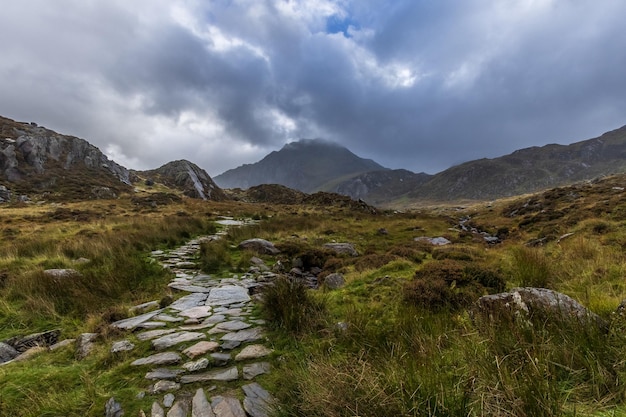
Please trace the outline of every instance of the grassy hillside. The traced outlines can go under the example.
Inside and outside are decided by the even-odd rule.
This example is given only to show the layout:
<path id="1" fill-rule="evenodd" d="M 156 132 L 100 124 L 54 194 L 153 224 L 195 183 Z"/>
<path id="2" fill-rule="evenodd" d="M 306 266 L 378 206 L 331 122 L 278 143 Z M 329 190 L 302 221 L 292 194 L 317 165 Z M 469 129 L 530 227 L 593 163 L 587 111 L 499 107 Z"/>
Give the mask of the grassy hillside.
<path id="1" fill-rule="evenodd" d="M 309 290 L 282 278 L 267 293 L 261 311 L 272 330 L 269 338 L 278 361 L 262 383 L 280 400 L 279 416 L 445 416 L 494 415 L 505 416 L 626 415 L 624 317 L 614 312 L 625 297 L 626 248 L 626 178 L 620 176 L 532 195 L 462 208 L 441 206 L 406 213 L 357 211 L 351 206 L 225 202 L 202 202 L 163 192 L 144 193 L 123 199 L 78 203 L 0 206 L 0 339 L 59 327 L 65 339 L 87 331 L 101 334 L 95 354 L 79 362 L 69 350 L 42 353 L 31 360 L 0 367 L 0 415 L 47 416 L 65 415 L 102 416 L 106 400 L 112 396 L 124 401 L 127 416 L 150 410 L 151 397 L 135 398 L 147 383 L 122 360 L 112 358 L 107 347 L 118 336 L 107 324 L 128 314 L 127 307 L 164 296 L 170 274 L 147 260 L 150 250 L 172 247 L 194 236 L 215 232 L 217 215 L 260 219 L 258 225 L 230 230 L 221 243 L 203 249 L 202 262 L 216 275 L 229 276 L 247 269 L 251 254 L 236 249 L 239 242 L 253 236 L 273 241 L 282 253 L 262 256 L 267 264 L 291 265 L 296 258 L 306 267 L 319 267 L 321 281 L 331 273 L 343 273 L 346 283 L 340 290 Z M 525 327 L 513 322 L 494 326 L 474 320 L 471 311 L 478 296 L 520 286 L 545 286 L 569 295 L 611 323 L 606 333 L 587 326 L 556 325 L 548 318 Z M 63 283 L 46 280 L 41 271 L 49 268 L 76 268 L 83 277 Z M 336 255 L 322 245 L 333 242 L 353 242 L 360 256 Z M 438 248 L 413 238 L 444 236 L 453 243 Z M 490 246 L 479 232 L 501 237 L 501 243 Z M 78 258 L 89 258 L 90 263 L 76 264 Z M 462 230 L 461 222 L 476 231 Z"/>

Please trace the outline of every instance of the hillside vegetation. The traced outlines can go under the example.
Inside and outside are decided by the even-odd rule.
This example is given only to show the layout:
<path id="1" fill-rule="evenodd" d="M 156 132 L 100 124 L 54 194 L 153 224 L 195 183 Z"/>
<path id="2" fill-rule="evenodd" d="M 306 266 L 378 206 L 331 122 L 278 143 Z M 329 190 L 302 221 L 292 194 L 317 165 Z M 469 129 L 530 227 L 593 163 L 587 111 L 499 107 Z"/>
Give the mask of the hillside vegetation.
<path id="1" fill-rule="evenodd" d="M 533 195 L 464 207 L 439 206 L 405 213 L 363 209 L 334 200 L 323 193 L 307 201 L 280 188 L 258 189 L 255 194 L 262 203 L 200 201 L 163 190 L 140 191 L 133 196 L 87 202 L 0 205 L 0 339 L 58 328 L 65 339 L 87 331 L 100 334 L 95 352 L 80 362 L 70 348 L 41 353 L 26 361 L 0 366 L 0 415 L 41 416 L 103 416 L 105 402 L 112 396 L 122 401 L 127 415 L 138 415 L 163 394 L 145 394 L 149 383 L 129 367 L 128 361 L 109 352 L 110 343 L 121 335 L 108 324 L 129 315 L 129 306 L 180 294 L 166 287 L 171 274 L 148 259 L 151 250 L 173 248 L 195 236 L 216 233 L 218 216 L 257 219 L 255 225 L 230 228 L 220 241 L 205 245 L 198 260 L 211 275 L 228 277 L 249 269 L 252 254 L 236 246 L 247 238 L 264 238 L 274 243 L 281 253 L 260 256 L 269 267 L 285 273 L 264 291 L 259 313 L 266 318 L 274 359 L 272 372 L 258 379 L 280 401 L 275 415 L 294 416 L 513 416 L 626 415 L 625 391 L 626 323 L 617 305 L 626 297 L 626 227 L 626 177 L 617 176 Z M 483 320 L 476 312 L 476 300 L 483 295 L 503 292 L 519 286 L 549 288 L 570 296 L 598 315 L 604 325 L 537 315 L 525 320 Z M 317 270 L 320 288 L 308 289 L 288 271 L 294 266 L 303 271 Z M 73 267 L 81 277 L 60 281 L 45 277 L 44 269 Z M 323 244 L 352 242 L 359 256 L 334 253 Z M 444 237 L 452 243 L 438 247 L 416 237 Z M 346 284 L 334 290 L 329 277 L 339 272 Z M 286 196 L 282 204 L 272 204 L 272 194 Z M 484 236 L 497 237 L 500 243 L 488 243 Z"/>

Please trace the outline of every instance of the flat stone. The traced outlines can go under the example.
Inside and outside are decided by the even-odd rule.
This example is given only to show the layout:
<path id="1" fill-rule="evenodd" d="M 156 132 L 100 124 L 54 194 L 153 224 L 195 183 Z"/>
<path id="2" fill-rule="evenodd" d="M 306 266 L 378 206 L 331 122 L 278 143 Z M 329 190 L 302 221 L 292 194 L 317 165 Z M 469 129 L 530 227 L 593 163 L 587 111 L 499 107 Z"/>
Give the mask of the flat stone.
<path id="1" fill-rule="evenodd" d="M 230 320 L 232 321 L 223 322 L 216 325 L 215 328 L 218 329 L 225 331 L 229 331 L 229 332 L 241 330 L 251 327 L 251 324 L 246 323 L 240 320 Z"/>
<path id="2" fill-rule="evenodd" d="M 252 417 L 268 417 L 273 411 L 272 405 L 276 400 L 264 389 L 257 383 L 253 383 L 242 386 L 245 396 L 244 403 L 244 408 L 248 415 Z"/>
<path id="3" fill-rule="evenodd" d="M 138 325 L 135 329 L 143 329 L 147 330 L 160 328 L 162 327 L 166 327 L 167 325 L 166 323 L 157 321 L 147 321 Z"/>
<path id="4" fill-rule="evenodd" d="M 210 363 L 209 359 L 205 358 L 203 358 L 196 361 L 188 362 L 182 365 L 182 368 L 186 369 L 189 372 L 196 372 L 200 370 L 206 369 L 209 365 Z"/>
<path id="5" fill-rule="evenodd" d="M 132 362 L 130 366 L 155 365 L 167 365 L 180 363 L 181 359 L 180 355 L 174 352 L 163 352 L 144 358 L 138 359 Z"/>
<path id="6" fill-rule="evenodd" d="M 151 417 L 166 417 L 163 409 L 156 401 L 154 402 L 153 403 L 151 409 Z"/>
<path id="7" fill-rule="evenodd" d="M 154 319 L 160 321 L 172 323 L 179 322 L 185 320 L 179 317 L 174 317 L 170 315 L 166 314 L 160 314 L 154 317 Z"/>
<path id="8" fill-rule="evenodd" d="M 179 375 L 185 371 L 178 369 L 159 368 L 147 373 L 144 378 L 151 380 L 167 380 L 176 379 L 178 375 Z"/>
<path id="9" fill-rule="evenodd" d="M 220 314 L 227 315 L 233 317 L 239 317 L 243 315 L 248 315 L 241 309 L 243 308 L 231 308 L 227 309 L 224 309 L 224 310 L 220 312 Z"/>
<path id="10" fill-rule="evenodd" d="M 208 323 L 205 321 L 202 322 L 197 324 L 188 324 L 177 327 L 181 330 L 190 331 L 201 330 L 209 328 L 214 326 L 214 324 L 212 323 Z"/>
<path id="11" fill-rule="evenodd" d="M 151 301 L 149 302 L 143 303 L 129 308 L 129 312 L 131 313 L 146 312 L 150 310 L 158 309 L 159 307 L 159 302 L 157 301 Z"/>
<path id="12" fill-rule="evenodd" d="M 238 347 L 242 344 L 240 341 L 234 341 L 230 340 L 232 341 L 227 341 L 223 342 L 220 346 L 223 350 L 230 350 L 234 349 Z"/>
<path id="13" fill-rule="evenodd" d="M 220 287 L 211 289 L 206 302 L 207 305 L 214 306 L 227 305 L 237 303 L 251 301 L 246 288 L 236 285 L 227 285 Z"/>
<path id="14" fill-rule="evenodd" d="M 212 351 L 216 350 L 219 346 L 218 342 L 210 341 L 201 341 L 191 346 L 184 350 L 183 349 L 183 353 L 187 356 L 192 359 L 198 356 L 200 356 Z"/>
<path id="15" fill-rule="evenodd" d="M 121 329 L 127 330 L 131 330 L 138 326 L 142 323 L 147 321 L 151 319 L 163 310 L 155 310 L 138 316 L 118 321 L 111 324 L 111 326 Z"/>
<path id="16" fill-rule="evenodd" d="M 179 311 L 187 310 L 188 309 L 199 306 L 204 305 L 208 295 L 205 293 L 192 293 L 178 299 L 172 303 L 168 308 Z"/>
<path id="17" fill-rule="evenodd" d="M 136 346 L 128 340 L 120 340 L 122 341 L 118 341 L 114 342 L 110 350 L 111 353 L 115 353 L 129 351 L 133 350 Z"/>
<path id="18" fill-rule="evenodd" d="M 243 409 L 239 400 L 235 398 L 229 397 L 216 396 L 212 398 L 212 407 L 216 417 L 246 417 L 245 411 Z"/>
<path id="19" fill-rule="evenodd" d="M 204 287 L 195 285 L 189 285 L 181 284 L 173 282 L 173 283 L 168 284 L 168 287 L 181 291 L 193 293 L 206 293 L 210 292 L 211 288 Z"/>
<path id="20" fill-rule="evenodd" d="M 443 237 L 433 237 L 435 238 L 422 236 L 423 237 L 418 237 L 414 238 L 414 241 L 422 242 L 426 242 L 434 246 L 444 246 L 452 243 L 451 241 Z"/>
<path id="21" fill-rule="evenodd" d="M 66 339 L 64 340 L 59 342 L 49 347 L 49 350 L 52 351 L 66 347 L 74 345 L 76 341 L 76 339 Z"/>
<path id="22" fill-rule="evenodd" d="M 212 410 L 211 405 L 208 401 L 203 389 L 199 387 L 193 398 L 192 403 L 192 417 L 216 417 Z"/>
<path id="23" fill-rule="evenodd" d="M 5 362 L 11 361 L 19 355 L 19 352 L 11 346 L 3 342 L 0 342 L 0 363 Z"/>
<path id="24" fill-rule="evenodd" d="M 182 262 L 177 262 L 175 265 L 175 267 L 182 269 L 193 269 L 197 267 L 197 265 L 195 262 L 185 261 L 180 261 Z"/>
<path id="25" fill-rule="evenodd" d="M 231 355 L 226 353 L 214 353 L 210 354 L 210 356 L 213 360 L 215 366 L 223 366 L 227 364 L 231 359 Z"/>
<path id="26" fill-rule="evenodd" d="M 251 359 L 255 359 L 267 356 L 271 354 L 274 351 L 262 345 L 251 345 L 244 347 L 240 353 L 235 356 L 235 361 L 241 361 Z"/>
<path id="27" fill-rule="evenodd" d="M 140 341 L 144 341 L 153 339 L 169 334 L 173 333 L 177 330 L 173 329 L 167 329 L 163 330 L 153 330 L 140 333 L 139 332 L 136 336 Z"/>
<path id="28" fill-rule="evenodd" d="M 153 340 L 151 343 L 154 350 L 162 350 L 177 345 L 181 343 L 193 341 L 201 339 L 206 338 L 206 334 L 197 332 L 181 332 L 177 333 L 169 334 Z"/>
<path id="29" fill-rule="evenodd" d="M 176 398 L 175 397 L 172 393 L 167 393 L 169 394 L 164 395 L 163 402 L 164 407 L 169 408 L 171 408 L 173 405 Z"/>
<path id="30" fill-rule="evenodd" d="M 246 329 L 235 332 L 228 333 L 220 339 L 225 342 L 229 341 L 233 341 L 243 343 L 247 343 L 254 342 L 260 340 L 265 336 L 262 329 L 258 327 L 253 327 L 255 328 Z"/>
<path id="31" fill-rule="evenodd" d="M 186 417 L 189 411 L 189 403 L 185 400 L 180 400 L 175 403 L 174 404 L 167 414 L 167 417 Z"/>
<path id="32" fill-rule="evenodd" d="M 258 362 L 260 363 L 255 363 L 248 365 L 243 366 L 243 376 L 245 380 L 250 380 L 254 378 L 259 375 L 266 374 L 270 372 L 271 365 L 267 362 Z"/>
<path id="33" fill-rule="evenodd" d="M 226 318 L 224 315 L 220 314 L 214 314 L 213 316 L 209 317 L 202 322 L 208 324 L 209 324 L 213 325 L 224 321 Z"/>
<path id="34" fill-rule="evenodd" d="M 243 241 L 238 245 L 239 249 L 246 249 L 254 251 L 260 254 L 276 255 L 281 252 L 274 245 L 274 244 L 264 239 L 254 238 Z"/>
<path id="35" fill-rule="evenodd" d="M 99 335 L 96 333 L 83 333 L 77 338 L 76 343 L 76 357 L 79 359 L 83 359 L 87 357 L 91 352 L 95 346 L 95 341 Z"/>
<path id="36" fill-rule="evenodd" d="M 173 381 L 167 380 L 158 380 L 153 386 L 151 390 L 152 395 L 153 394 L 157 394 L 165 392 L 179 390 L 181 386 L 180 384 Z"/>
<path id="37" fill-rule="evenodd" d="M 179 313 L 180 316 L 188 317 L 194 319 L 199 319 L 208 317 L 212 314 L 211 311 L 212 310 L 211 306 L 198 306 L 184 310 Z"/>
<path id="38" fill-rule="evenodd" d="M 183 384 L 199 382 L 214 381 L 220 381 L 225 382 L 237 380 L 239 377 L 239 372 L 237 367 L 233 367 L 223 370 L 217 370 L 204 373 L 200 374 L 188 375 L 183 375 L 180 380 Z"/>
<path id="39" fill-rule="evenodd" d="M 333 251 L 337 254 L 344 254 L 355 257 L 359 255 L 355 248 L 353 244 L 349 243 L 328 243 L 323 245 L 324 247 Z"/>

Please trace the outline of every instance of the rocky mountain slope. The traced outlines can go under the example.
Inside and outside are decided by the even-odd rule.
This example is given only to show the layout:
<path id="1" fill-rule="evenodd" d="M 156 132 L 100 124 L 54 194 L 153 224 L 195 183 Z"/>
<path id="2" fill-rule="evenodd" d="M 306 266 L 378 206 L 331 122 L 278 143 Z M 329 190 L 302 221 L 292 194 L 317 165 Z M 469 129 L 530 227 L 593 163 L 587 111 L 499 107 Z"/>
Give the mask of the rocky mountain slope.
<path id="1" fill-rule="evenodd" d="M 332 189 L 332 191 L 356 199 L 360 199 L 375 205 L 382 205 L 398 197 L 417 189 L 430 180 L 433 176 L 425 173 L 414 173 L 410 171 L 402 169 L 390 170 L 373 171 L 361 174 L 348 179 L 341 182 Z"/>
<path id="2" fill-rule="evenodd" d="M 44 195 L 49 199 L 61 198 L 78 199 L 106 197 L 112 197 L 120 193 L 131 189 L 129 170 L 110 160 L 96 147 L 84 140 L 70 136 L 62 135 L 34 124 L 21 123 L 0 116 L 0 180 L 3 187 L 3 199 L 7 200 L 12 194 L 27 197 L 33 195 Z"/>
<path id="3" fill-rule="evenodd" d="M 200 168 L 196 165 L 186 160 L 179 160 L 170 162 L 154 170 L 137 172 L 137 175 L 145 177 L 148 184 L 157 182 L 182 191 L 185 196 L 206 200 L 221 201 L 228 199 L 223 191 L 216 185 L 206 171 Z"/>
<path id="4" fill-rule="evenodd" d="M 582 180 L 591 179 L 606 175 L 626 172 L 626 125 L 595 138 L 567 145 L 551 145 L 522 149 L 498 158 L 472 161 L 453 167 L 435 175 L 427 182 L 403 196 L 411 200 L 430 200 L 447 201 L 463 199 L 480 200 L 502 198 L 569 184 Z"/>
<path id="5" fill-rule="evenodd" d="M 274 151 L 257 163 L 244 165 L 227 171 L 215 177 L 215 181 L 221 188 L 247 188 L 262 184 L 279 184 L 308 193 L 318 191 L 329 191 L 343 178 L 350 178 L 359 174 L 372 171 L 384 170 L 385 168 L 371 160 L 358 157 L 347 149 L 336 144 L 318 139 L 304 140 L 287 144 L 279 151 Z"/>

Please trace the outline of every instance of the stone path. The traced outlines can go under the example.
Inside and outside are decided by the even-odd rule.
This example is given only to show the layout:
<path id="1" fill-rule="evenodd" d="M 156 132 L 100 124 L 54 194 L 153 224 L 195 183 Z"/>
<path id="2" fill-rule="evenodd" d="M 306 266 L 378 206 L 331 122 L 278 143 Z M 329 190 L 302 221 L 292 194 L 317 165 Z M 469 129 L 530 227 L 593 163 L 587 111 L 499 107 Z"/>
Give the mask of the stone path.
<path id="1" fill-rule="evenodd" d="M 172 251 L 154 251 L 151 256 L 174 273 L 175 277 L 168 287 L 185 294 L 165 308 L 158 308 L 158 302 L 137 306 L 137 311 L 153 308 L 157 309 L 112 324 L 118 328 L 132 332 L 127 339 L 114 342 L 111 352 L 123 352 L 131 357 L 136 345 L 149 344 L 152 354 L 132 360 L 130 365 L 146 376 L 146 392 L 142 395 L 152 395 L 155 399 L 148 415 L 155 417 L 246 417 L 261 417 L 269 415 L 274 398 L 263 387 L 253 380 L 260 375 L 271 372 L 271 356 L 273 352 L 266 344 L 263 322 L 253 316 L 253 297 L 249 296 L 259 286 L 273 277 L 273 273 L 256 268 L 241 277 L 217 278 L 201 273 L 195 263 L 201 243 L 218 239 L 217 235 L 193 240 Z M 119 410 L 124 406 L 111 399 L 107 405 L 107 415 L 120 415 L 108 410 Z"/>

